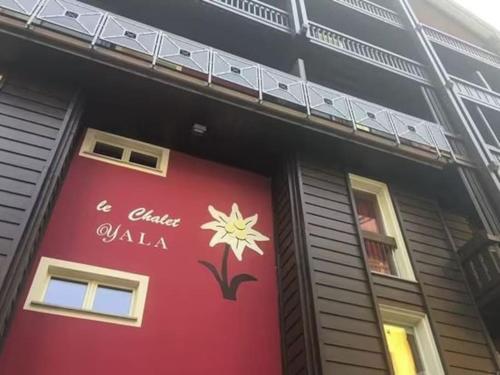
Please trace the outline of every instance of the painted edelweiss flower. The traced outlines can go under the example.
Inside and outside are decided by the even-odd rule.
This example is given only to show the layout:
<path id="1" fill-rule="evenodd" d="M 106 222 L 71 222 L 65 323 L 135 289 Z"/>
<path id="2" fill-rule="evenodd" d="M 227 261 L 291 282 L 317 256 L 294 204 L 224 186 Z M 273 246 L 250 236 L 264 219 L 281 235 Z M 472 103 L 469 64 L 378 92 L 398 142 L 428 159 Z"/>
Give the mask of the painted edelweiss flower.
<path id="1" fill-rule="evenodd" d="M 211 215 L 215 220 L 202 225 L 201 229 L 209 229 L 215 232 L 208 246 L 213 247 L 221 242 L 229 245 L 238 260 L 242 262 L 242 255 L 245 248 L 248 247 L 262 256 L 263 252 L 255 241 L 267 241 L 270 239 L 252 228 L 257 223 L 258 215 L 256 214 L 247 218 L 243 218 L 236 203 L 233 203 L 231 213 L 229 216 L 217 210 L 213 206 L 209 206 L 208 209 Z"/>

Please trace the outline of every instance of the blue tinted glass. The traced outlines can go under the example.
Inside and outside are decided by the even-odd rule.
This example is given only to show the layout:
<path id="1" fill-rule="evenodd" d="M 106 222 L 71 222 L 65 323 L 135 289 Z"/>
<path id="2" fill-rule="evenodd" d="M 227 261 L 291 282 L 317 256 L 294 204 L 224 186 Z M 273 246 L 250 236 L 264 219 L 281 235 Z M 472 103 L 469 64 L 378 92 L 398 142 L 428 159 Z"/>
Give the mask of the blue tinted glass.
<path id="1" fill-rule="evenodd" d="M 117 289 L 103 286 L 98 286 L 94 300 L 93 311 L 116 315 L 121 315 L 126 316 L 130 315 L 130 310 L 132 299 L 132 291 L 128 290 Z"/>
<path id="2" fill-rule="evenodd" d="M 73 308 L 82 308 L 87 287 L 87 283 L 83 283 L 55 278 L 51 278 L 49 282 L 47 290 L 45 294 L 44 303 Z"/>

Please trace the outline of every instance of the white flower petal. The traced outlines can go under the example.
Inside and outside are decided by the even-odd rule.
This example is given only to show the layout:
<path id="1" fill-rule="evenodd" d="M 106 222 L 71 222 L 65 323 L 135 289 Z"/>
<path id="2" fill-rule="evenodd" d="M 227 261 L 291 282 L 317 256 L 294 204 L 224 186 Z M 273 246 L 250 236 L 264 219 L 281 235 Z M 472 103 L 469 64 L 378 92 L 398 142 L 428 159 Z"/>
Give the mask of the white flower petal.
<path id="1" fill-rule="evenodd" d="M 201 229 L 208 229 L 216 231 L 219 231 L 224 229 L 224 225 L 217 221 L 213 221 L 203 224 L 201 227 Z"/>
<path id="2" fill-rule="evenodd" d="M 247 247 L 251 249 L 260 255 L 263 255 L 264 253 L 262 249 L 254 242 L 256 241 L 250 240 L 249 240 L 247 244 Z"/>
<path id="3" fill-rule="evenodd" d="M 244 220 L 245 224 L 247 227 L 247 229 L 251 229 L 257 222 L 258 218 L 258 214 L 256 214 L 252 216 L 247 218 Z"/>
<path id="4" fill-rule="evenodd" d="M 244 250 L 246 246 L 246 242 L 245 241 L 237 240 L 236 238 L 236 247 L 232 249 L 236 257 L 239 261 L 242 261 L 242 255 Z"/>
<path id="5" fill-rule="evenodd" d="M 213 206 L 209 205 L 208 208 L 209 211 L 212 217 L 216 220 L 220 222 L 225 224 L 226 223 L 229 221 L 229 218 L 223 213 L 215 209 Z"/>
<path id="6" fill-rule="evenodd" d="M 251 241 L 269 241 L 269 237 L 265 236 L 253 229 L 248 229 L 247 231 L 247 235 Z"/>
<path id="7" fill-rule="evenodd" d="M 224 238 L 224 242 L 228 244 L 231 248 L 234 253 L 235 251 L 235 256 L 236 254 L 236 253 L 238 245 L 238 240 L 234 237 L 229 235 Z"/>
<path id="8" fill-rule="evenodd" d="M 230 219 L 234 221 L 237 220 L 242 220 L 243 218 L 239 210 L 239 208 L 237 204 L 235 203 L 233 203 L 232 207 L 231 216 L 230 214 Z"/>
<path id="9" fill-rule="evenodd" d="M 223 239 L 226 237 L 227 237 L 227 233 L 224 231 L 217 231 L 213 236 L 210 241 L 209 246 L 212 247 L 220 243 L 225 243 L 227 242 Z"/>

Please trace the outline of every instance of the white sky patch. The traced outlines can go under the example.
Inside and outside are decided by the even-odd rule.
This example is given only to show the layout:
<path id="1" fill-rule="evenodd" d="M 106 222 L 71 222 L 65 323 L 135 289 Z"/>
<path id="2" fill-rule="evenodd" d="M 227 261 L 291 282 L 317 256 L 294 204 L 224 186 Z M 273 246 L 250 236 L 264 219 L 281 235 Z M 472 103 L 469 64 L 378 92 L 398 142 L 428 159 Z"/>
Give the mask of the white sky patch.
<path id="1" fill-rule="evenodd" d="M 453 0 L 468 9 L 474 13 L 487 22 L 494 26 L 500 31 L 500 0 Z"/>

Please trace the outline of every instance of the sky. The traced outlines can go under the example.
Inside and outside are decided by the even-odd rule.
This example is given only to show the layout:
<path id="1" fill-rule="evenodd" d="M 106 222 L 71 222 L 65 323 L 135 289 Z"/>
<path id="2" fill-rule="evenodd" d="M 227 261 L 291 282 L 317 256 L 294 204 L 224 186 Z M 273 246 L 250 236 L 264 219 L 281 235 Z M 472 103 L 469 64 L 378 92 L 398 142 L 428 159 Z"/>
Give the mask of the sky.
<path id="1" fill-rule="evenodd" d="M 500 31 L 500 0 L 454 0 L 458 3 L 470 10 L 483 19 L 487 22 L 494 26 Z"/>

